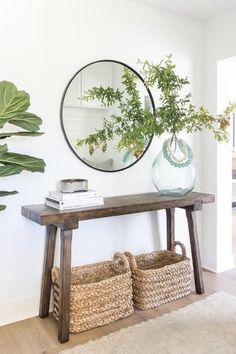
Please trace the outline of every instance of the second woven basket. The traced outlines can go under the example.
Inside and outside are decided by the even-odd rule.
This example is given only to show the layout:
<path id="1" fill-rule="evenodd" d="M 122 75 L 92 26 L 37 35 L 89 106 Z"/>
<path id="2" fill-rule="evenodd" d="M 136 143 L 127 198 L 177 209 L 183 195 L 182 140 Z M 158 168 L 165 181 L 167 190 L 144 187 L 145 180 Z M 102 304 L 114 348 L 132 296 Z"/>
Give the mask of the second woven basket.
<path id="1" fill-rule="evenodd" d="M 144 310 L 153 308 L 165 303 L 175 300 L 189 294 L 191 286 L 191 267 L 189 258 L 186 257 L 186 248 L 181 242 L 175 241 L 174 244 L 174 250 L 177 245 L 181 246 L 182 254 L 178 254 L 174 251 L 170 251 L 166 250 L 162 251 L 155 251 L 151 253 L 137 255 L 136 257 L 129 252 L 125 252 L 125 254 L 129 260 L 130 266 L 132 272 L 133 296 L 134 306 L 139 309 Z"/>

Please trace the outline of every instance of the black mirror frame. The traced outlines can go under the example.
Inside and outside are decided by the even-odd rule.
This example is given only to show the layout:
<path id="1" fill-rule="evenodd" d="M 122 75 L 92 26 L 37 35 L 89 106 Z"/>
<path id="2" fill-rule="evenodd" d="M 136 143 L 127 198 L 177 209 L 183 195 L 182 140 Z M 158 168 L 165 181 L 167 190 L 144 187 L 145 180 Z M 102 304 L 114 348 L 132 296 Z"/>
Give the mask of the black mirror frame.
<path id="1" fill-rule="evenodd" d="M 144 80 L 138 72 L 128 65 L 122 62 L 115 60 L 103 59 L 105 60 L 100 60 L 94 61 L 86 65 L 76 72 L 72 78 L 69 81 L 63 93 L 60 105 L 60 122 L 62 131 L 66 141 L 68 145 L 71 150 L 79 160 L 89 167 L 98 171 L 111 173 L 123 171 L 131 167 L 137 163 L 144 155 L 148 149 L 152 141 L 153 137 L 153 135 L 150 139 L 145 149 L 140 157 L 135 161 L 129 165 L 123 168 L 109 171 L 103 170 L 92 166 L 87 163 L 81 158 L 79 156 L 75 151 L 71 145 L 67 137 L 64 126 L 63 121 L 63 106 L 66 93 L 71 83 L 78 74 L 87 67 L 94 64 L 102 62 L 110 62 L 119 64 L 124 66 L 131 70 L 143 83 L 149 95 L 151 102 L 153 110 L 153 114 L 155 114 L 155 106 L 154 101 L 152 95 L 150 91 L 146 86 L 144 82 Z"/>

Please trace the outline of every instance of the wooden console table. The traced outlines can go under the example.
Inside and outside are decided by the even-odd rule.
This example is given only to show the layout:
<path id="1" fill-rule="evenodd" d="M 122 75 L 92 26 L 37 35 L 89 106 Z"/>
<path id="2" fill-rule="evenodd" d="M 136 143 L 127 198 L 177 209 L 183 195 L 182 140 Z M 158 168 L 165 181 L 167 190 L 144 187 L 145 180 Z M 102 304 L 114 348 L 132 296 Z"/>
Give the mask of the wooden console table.
<path id="1" fill-rule="evenodd" d="M 39 316 L 43 318 L 49 315 L 49 308 L 51 285 L 51 271 L 54 261 L 55 246 L 57 227 L 60 231 L 61 242 L 60 249 L 60 264 L 61 274 L 60 281 L 58 339 L 62 343 L 69 340 L 69 316 L 70 294 L 71 270 L 71 252 L 72 230 L 77 229 L 80 221 L 113 216 L 166 209 L 167 223 L 167 249 L 171 250 L 174 239 L 174 216 L 175 208 L 185 208 L 188 225 L 193 263 L 196 292 L 201 295 L 204 291 L 196 223 L 195 215 L 195 211 L 201 210 L 202 204 L 214 202 L 214 196 L 209 194 L 197 193 L 193 192 L 188 195 L 181 197 L 174 197 L 162 196 L 157 193 L 138 194 L 112 197 L 106 197 L 104 206 L 99 206 L 87 208 L 75 209 L 67 211 L 58 211 L 43 204 L 26 206 L 22 206 L 22 215 L 38 224 L 46 226 L 46 236 L 44 262 L 42 278 L 41 293 Z"/>

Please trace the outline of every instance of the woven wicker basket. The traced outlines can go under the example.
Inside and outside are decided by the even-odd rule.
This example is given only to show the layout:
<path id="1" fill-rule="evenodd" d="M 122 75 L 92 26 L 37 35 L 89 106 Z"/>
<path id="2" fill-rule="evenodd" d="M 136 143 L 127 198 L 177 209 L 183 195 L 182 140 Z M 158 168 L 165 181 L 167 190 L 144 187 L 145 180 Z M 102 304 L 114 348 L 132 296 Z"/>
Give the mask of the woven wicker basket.
<path id="1" fill-rule="evenodd" d="M 125 252 L 125 254 L 129 260 L 132 273 L 133 285 L 133 296 L 134 306 L 142 310 L 150 309 L 161 305 L 162 304 L 175 300 L 189 294 L 190 293 L 191 279 L 191 270 L 190 261 L 186 256 L 186 250 L 184 245 L 177 241 L 174 244 L 174 250 L 177 244 L 181 247 L 182 255 L 175 253 L 175 251 L 156 251 L 151 253 L 134 256 L 129 252 Z"/>
<path id="2" fill-rule="evenodd" d="M 72 268 L 70 300 L 70 333 L 78 333 L 95 327 L 104 325 L 114 321 L 128 316 L 133 313 L 132 290 L 132 283 L 130 267 L 127 258 L 121 253 L 116 253 L 112 261 L 108 261 Z M 57 321 L 59 317 L 59 280 L 60 272 L 59 268 L 55 267 L 52 270 L 53 296 L 54 300 L 53 309 L 53 315 Z"/>

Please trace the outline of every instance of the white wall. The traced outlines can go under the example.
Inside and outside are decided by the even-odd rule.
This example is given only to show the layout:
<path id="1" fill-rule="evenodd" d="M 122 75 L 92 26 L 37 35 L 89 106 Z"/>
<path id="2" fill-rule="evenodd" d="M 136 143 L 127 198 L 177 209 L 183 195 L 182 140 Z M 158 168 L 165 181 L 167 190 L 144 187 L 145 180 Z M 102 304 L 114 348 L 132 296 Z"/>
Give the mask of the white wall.
<path id="1" fill-rule="evenodd" d="M 233 266 L 233 257 L 231 253 L 232 225 L 232 213 L 231 204 L 232 200 L 231 167 L 231 161 L 232 157 L 229 145 L 225 144 L 217 144 L 213 139 L 212 134 L 204 133 L 203 146 L 204 154 L 203 154 L 202 177 L 203 182 L 202 187 L 203 191 L 215 194 L 217 203 L 213 206 L 207 206 L 203 215 L 202 244 L 204 252 L 203 257 L 203 265 L 214 271 L 220 272 Z M 236 32 L 235 24 L 236 18 L 236 10 L 232 12 L 217 16 L 209 20 L 205 23 L 204 34 L 204 74 L 203 91 L 204 103 L 213 113 L 222 110 L 222 105 L 219 98 L 220 92 L 217 80 L 217 62 L 222 59 L 232 57 L 236 55 L 236 44 L 235 40 Z M 220 83 L 227 86 L 227 82 Z"/>
<path id="2" fill-rule="evenodd" d="M 218 61 L 217 69 L 218 81 L 218 92 L 217 96 L 218 100 L 218 108 L 220 112 L 227 106 L 229 102 L 236 102 L 236 57 L 231 57 Z M 230 134 L 230 138 L 229 143 L 226 147 L 227 159 L 229 169 L 231 169 L 232 163 L 233 129 L 233 122 L 231 119 L 231 125 L 229 129 Z M 236 183 L 232 183 L 232 196 L 231 201 L 234 201 L 236 198 Z M 228 169 L 227 172 L 227 179 L 228 177 Z M 225 171 L 225 165 L 224 168 Z"/>
<path id="3" fill-rule="evenodd" d="M 28 91 L 31 96 L 31 110 L 42 117 L 44 136 L 36 139 L 23 139 L 15 138 L 8 142 L 10 149 L 18 152 L 32 154 L 44 158 L 47 165 L 45 174 L 33 174 L 27 173 L 0 180 L 0 189 L 17 189 L 20 194 L 4 199 L 8 206 L 7 210 L 0 213 L 1 232 L 0 239 L 0 324 L 12 322 L 17 320 L 36 315 L 38 311 L 40 280 L 43 259 L 44 229 L 21 216 L 20 211 L 21 205 L 43 203 L 48 191 L 55 189 L 57 181 L 63 178 L 78 177 L 89 179 L 89 187 L 100 190 L 104 196 L 154 191 L 150 171 L 152 162 L 160 147 L 160 139 L 156 139 L 140 162 L 128 170 L 112 174 L 99 172 L 89 168 L 74 156 L 67 145 L 60 128 L 59 115 L 60 100 L 66 84 L 76 71 L 88 63 L 100 59 L 117 59 L 137 69 L 137 59 L 147 59 L 157 62 L 167 54 L 173 53 L 179 72 L 188 76 L 192 84 L 192 90 L 196 105 L 201 102 L 202 25 L 197 22 L 139 5 L 128 1 L 94 0 L 81 1 L 75 0 L 48 1 L 44 0 L 9 0 L 1 4 L 0 20 L 1 34 L 1 55 L 0 78 L 12 81 L 21 89 Z M 130 250 L 136 253 L 143 252 L 166 246 L 164 235 L 165 227 L 165 214 L 161 212 L 156 217 L 156 213 L 148 213 L 82 222 L 78 231 L 74 233 L 73 248 L 73 264 L 83 264 L 111 258 L 112 254 L 116 251 Z M 177 212 L 177 239 L 186 242 L 187 227 L 182 210 Z M 195 156 L 200 156 L 200 149 L 195 148 Z M 189 137 L 190 142 L 194 145 L 196 140 Z"/>

